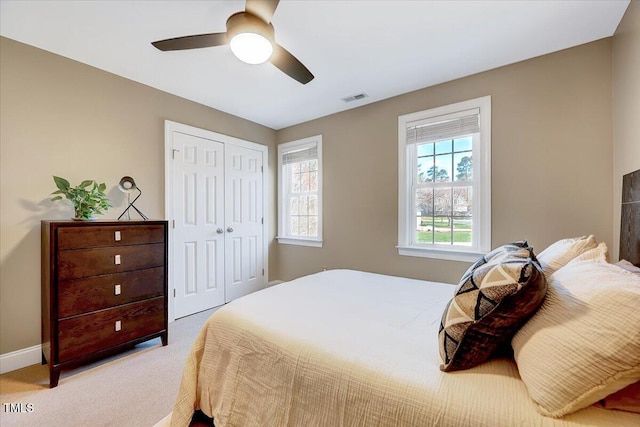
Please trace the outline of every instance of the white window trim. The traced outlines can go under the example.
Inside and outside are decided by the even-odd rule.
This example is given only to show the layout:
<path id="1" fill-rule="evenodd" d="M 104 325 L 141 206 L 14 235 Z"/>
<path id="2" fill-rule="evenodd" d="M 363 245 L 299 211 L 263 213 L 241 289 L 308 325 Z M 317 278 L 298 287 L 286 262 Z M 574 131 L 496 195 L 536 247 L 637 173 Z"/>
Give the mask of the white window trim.
<path id="1" fill-rule="evenodd" d="M 487 96 L 401 116 L 398 119 L 398 178 L 399 182 L 398 203 L 398 243 L 397 247 L 399 255 L 432 258 L 459 261 L 475 261 L 481 255 L 489 251 L 491 247 L 491 96 Z M 473 189 L 473 215 L 480 218 L 479 230 L 474 230 L 475 247 L 434 245 L 429 247 L 412 245 L 411 238 L 415 224 L 415 207 L 412 212 L 409 202 L 414 206 L 412 190 L 412 175 L 414 166 L 410 161 L 413 157 L 407 148 L 406 140 L 408 123 L 475 108 L 480 108 L 480 134 L 481 142 L 479 150 L 474 143 L 473 156 L 482 160 L 478 166 L 480 175 L 480 180 L 474 180 Z"/>
<path id="2" fill-rule="evenodd" d="M 276 238 L 279 244 L 295 245 L 313 247 L 323 247 L 323 203 L 322 198 L 323 175 L 322 134 L 310 137 L 277 145 L 278 147 L 278 215 L 278 235 Z M 288 211 L 284 205 L 285 194 L 284 187 L 285 183 L 283 173 L 282 156 L 284 152 L 289 151 L 295 147 L 303 148 L 306 145 L 313 144 L 314 142 L 317 146 L 318 174 L 318 238 L 313 238 L 295 237 L 287 236 L 284 232 L 286 228 L 285 221 L 285 213 Z"/>
<path id="3" fill-rule="evenodd" d="M 313 247 L 323 247 L 323 240 L 313 239 L 296 238 L 288 237 L 282 237 L 278 236 L 277 239 L 279 244 L 295 245 Z"/>

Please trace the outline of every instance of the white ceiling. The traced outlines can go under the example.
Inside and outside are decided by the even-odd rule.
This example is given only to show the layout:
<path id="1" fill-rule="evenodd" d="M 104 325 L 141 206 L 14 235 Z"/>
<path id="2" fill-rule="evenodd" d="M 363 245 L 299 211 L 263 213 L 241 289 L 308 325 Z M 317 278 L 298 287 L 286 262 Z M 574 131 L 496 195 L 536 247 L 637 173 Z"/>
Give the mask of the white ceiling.
<path id="1" fill-rule="evenodd" d="M 303 85 L 285 75 L 271 64 L 249 65 L 238 61 L 226 46 L 186 51 L 162 52 L 151 46 L 152 41 L 185 35 L 225 31 L 226 20 L 233 13 L 244 10 L 244 0 L 210 1 L 68 1 L 0 0 L 0 35 L 53 52 L 130 79 L 273 128 L 278 129 L 422 88 L 613 35 L 630 0 L 467 1 L 315 0 L 281 1 L 272 20 L 276 33 L 276 40 L 309 68 L 316 77 L 309 84 Z M 366 91 L 370 97 L 346 104 L 340 99 Z"/>

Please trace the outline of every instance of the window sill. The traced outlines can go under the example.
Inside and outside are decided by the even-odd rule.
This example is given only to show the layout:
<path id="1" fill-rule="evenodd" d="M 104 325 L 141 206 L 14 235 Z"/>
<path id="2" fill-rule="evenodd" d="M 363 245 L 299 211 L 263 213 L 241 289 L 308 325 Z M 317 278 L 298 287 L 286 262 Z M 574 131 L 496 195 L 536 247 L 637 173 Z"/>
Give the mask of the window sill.
<path id="1" fill-rule="evenodd" d="M 477 261 L 485 253 L 470 250 L 448 249 L 443 249 L 429 248 L 410 246 L 397 246 L 399 255 L 404 256 L 409 256 L 429 258 L 454 261 L 473 262 Z"/>
<path id="2" fill-rule="evenodd" d="M 295 245 L 313 247 L 323 247 L 323 240 L 302 239 L 298 238 L 282 237 L 276 237 L 279 244 Z"/>

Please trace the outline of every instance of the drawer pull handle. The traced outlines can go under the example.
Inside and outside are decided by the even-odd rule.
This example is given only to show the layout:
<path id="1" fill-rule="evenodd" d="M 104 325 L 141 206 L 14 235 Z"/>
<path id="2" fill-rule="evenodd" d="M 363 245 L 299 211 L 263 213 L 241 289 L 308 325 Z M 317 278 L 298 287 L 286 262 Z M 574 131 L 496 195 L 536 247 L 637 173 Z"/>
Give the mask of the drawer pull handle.
<path id="1" fill-rule="evenodd" d="M 121 255 L 115 255 L 115 257 L 114 261 L 116 265 L 120 265 L 121 263 Z"/>
<path id="2" fill-rule="evenodd" d="M 116 284 L 114 288 L 114 294 L 116 295 L 120 295 L 121 293 L 121 286 L 120 284 Z"/>
<path id="3" fill-rule="evenodd" d="M 115 331 L 117 332 L 121 330 L 121 321 L 119 320 L 115 322 Z"/>

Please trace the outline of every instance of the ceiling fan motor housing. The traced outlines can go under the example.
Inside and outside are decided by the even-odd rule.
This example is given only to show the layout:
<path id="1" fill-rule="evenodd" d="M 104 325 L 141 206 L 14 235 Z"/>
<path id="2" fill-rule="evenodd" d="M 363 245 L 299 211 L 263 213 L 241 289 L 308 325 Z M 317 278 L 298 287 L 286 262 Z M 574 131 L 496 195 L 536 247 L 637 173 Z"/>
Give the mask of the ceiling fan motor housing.
<path id="1" fill-rule="evenodd" d="M 240 12 L 230 16 L 226 22 L 227 32 L 227 40 L 230 41 L 237 35 L 243 33 L 254 33 L 264 36 L 273 46 L 275 43 L 275 33 L 273 25 L 271 23 L 267 23 L 255 15 L 248 12 Z"/>

